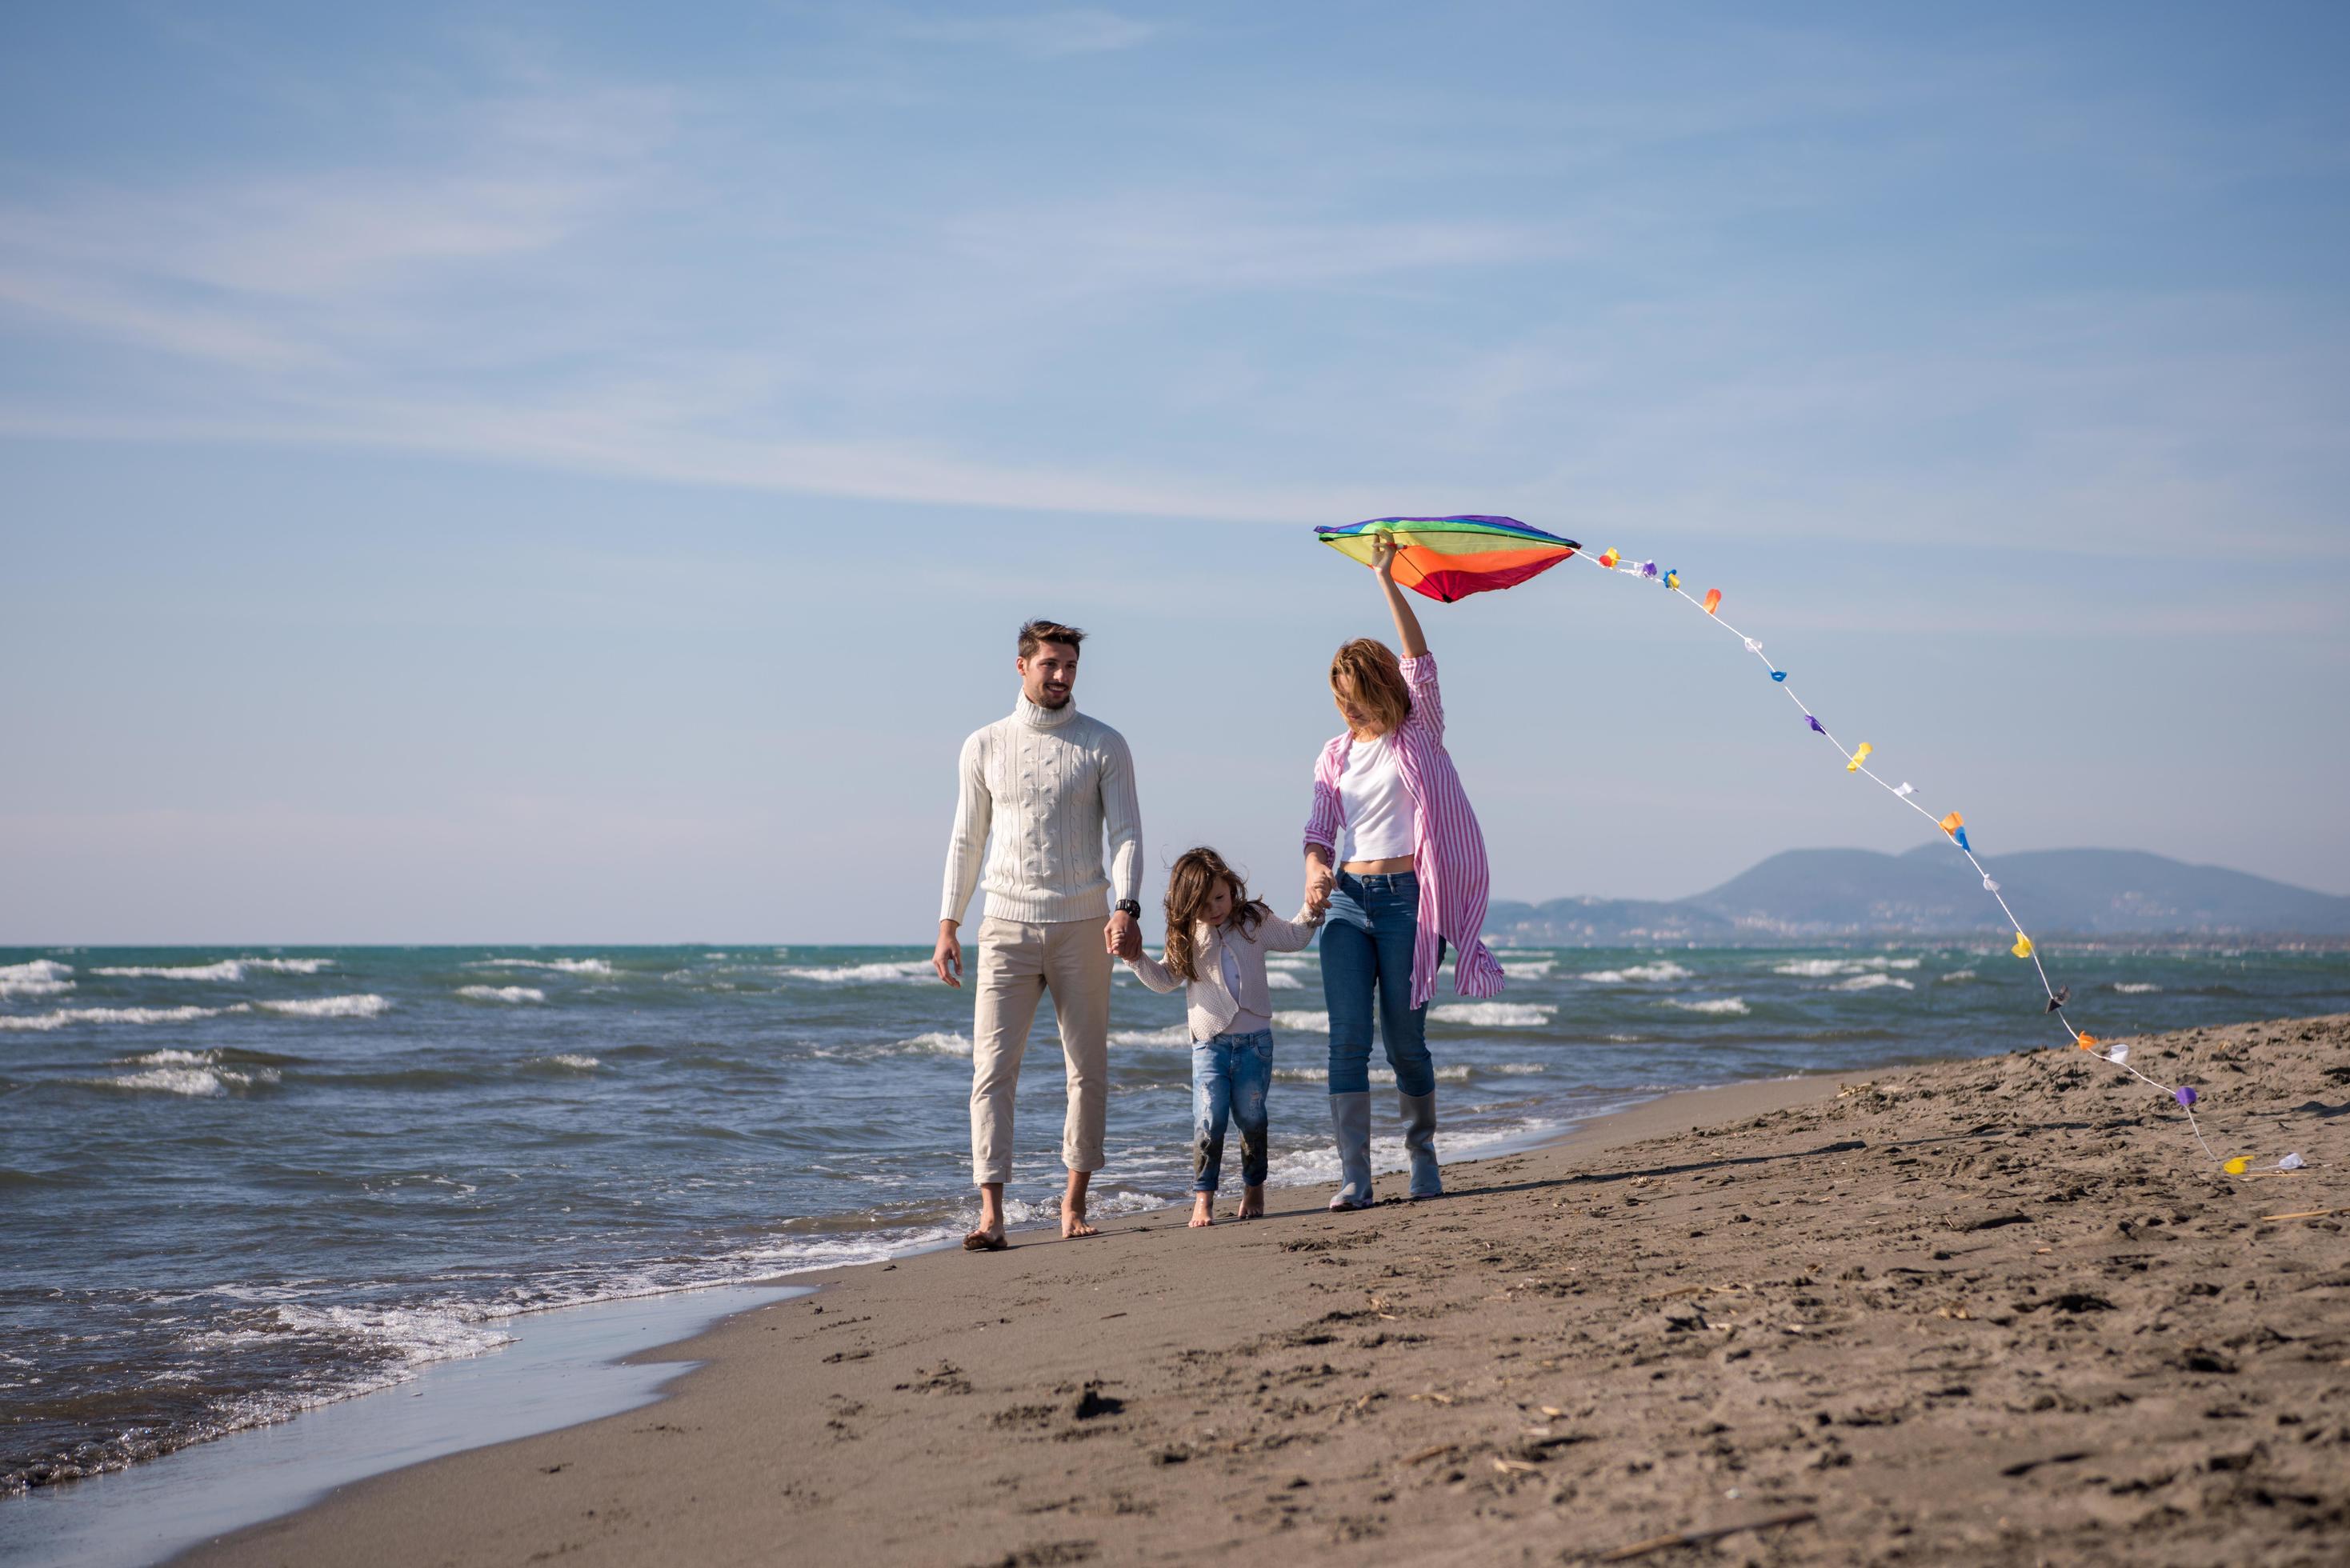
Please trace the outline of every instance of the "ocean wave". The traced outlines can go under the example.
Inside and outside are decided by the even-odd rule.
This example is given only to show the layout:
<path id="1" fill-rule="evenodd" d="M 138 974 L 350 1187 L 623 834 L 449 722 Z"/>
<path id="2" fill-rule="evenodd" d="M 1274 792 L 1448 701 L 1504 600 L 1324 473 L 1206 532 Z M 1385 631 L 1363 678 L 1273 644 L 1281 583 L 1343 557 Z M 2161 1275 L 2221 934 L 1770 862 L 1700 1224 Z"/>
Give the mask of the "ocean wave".
<path id="1" fill-rule="evenodd" d="M 1869 957 L 1852 958 L 1806 959 L 1773 965 L 1771 972 L 1802 978 L 1825 978 L 1893 970 L 1915 970 L 1923 961 L 1915 957 L 1900 958 Z"/>
<path id="2" fill-rule="evenodd" d="M 214 1097 L 234 1091 L 279 1083 L 280 1074 L 274 1068 L 257 1068 L 247 1071 L 211 1065 L 160 1065 L 137 1073 L 108 1077 L 78 1080 L 88 1086 L 131 1092 L 156 1092 L 191 1097 Z"/>
<path id="3" fill-rule="evenodd" d="M 113 966 L 94 968 L 91 973 L 116 978 L 144 978 L 199 981 L 242 981 L 251 971 L 312 975 L 332 966 L 335 960 L 320 958 L 293 959 L 267 959 L 245 957 L 192 966 Z"/>
<path id="4" fill-rule="evenodd" d="M 598 1070 L 602 1064 L 596 1056 L 574 1053 L 561 1053 L 541 1057 L 532 1058 L 525 1065 L 550 1066 L 576 1072 L 588 1072 Z"/>
<path id="5" fill-rule="evenodd" d="M 1304 981 L 1294 972 L 1274 970 L 1268 968 L 1265 978 L 1268 989 L 1274 990 L 1291 989 L 1304 989 Z"/>
<path id="6" fill-rule="evenodd" d="M 1940 983 L 1952 983 L 1968 981 L 1977 979 L 1977 971 L 1970 968 L 1954 971 L 1939 977 Z"/>
<path id="7" fill-rule="evenodd" d="M 1536 960 L 1502 961 L 1502 967 L 1505 974 L 1513 978 L 1534 980 L 1546 978 L 1558 961 L 1554 958 L 1544 958 Z"/>
<path id="8" fill-rule="evenodd" d="M 1299 1067 L 1295 1068 L 1275 1068 L 1274 1075 L 1274 1081 L 1298 1083 L 1326 1083 L 1329 1079 L 1327 1067 Z M 1473 1069 L 1468 1064 L 1453 1064 L 1434 1067 L 1433 1075 L 1437 1082 L 1461 1084 L 1470 1080 Z M 1369 1070 L 1369 1080 L 1374 1085 L 1394 1086 L 1397 1076 L 1391 1068 L 1374 1067 Z"/>
<path id="9" fill-rule="evenodd" d="M 1176 1025 L 1154 1030 L 1131 1029 L 1113 1031 L 1108 1037 L 1110 1044 L 1132 1047 L 1188 1047 L 1191 1043 L 1188 1026 Z"/>
<path id="10" fill-rule="evenodd" d="M 1665 998 L 1663 1004 L 1677 1009 L 1704 1014 L 1718 1015 L 1746 1015 L 1752 1011 L 1742 999 L 1734 997 L 1688 1001 Z"/>
<path id="11" fill-rule="evenodd" d="M 0 998 L 59 995 L 75 988 L 75 982 L 67 977 L 74 972 L 72 966 L 44 959 L 16 964 L 0 965 Z"/>
<path id="12" fill-rule="evenodd" d="M 827 967 L 785 967 L 782 972 L 787 977 L 832 984 L 905 982 L 936 978 L 929 960 L 898 961 L 880 961 Z"/>
<path id="13" fill-rule="evenodd" d="M 900 1047 L 945 1055 L 970 1057 L 974 1050 L 970 1036 L 956 1032 L 930 1032 L 899 1043 Z"/>
<path id="14" fill-rule="evenodd" d="M 484 985 L 470 985 L 459 988 L 457 995 L 470 999 L 510 1003 L 544 1002 L 546 992 L 537 988 L 520 986 L 494 987 Z"/>
<path id="15" fill-rule="evenodd" d="M 1879 972 L 1859 974 L 1839 981 L 1831 989 L 1840 992 L 1855 992 L 1887 988 L 1898 988 L 1907 991 L 1915 989 L 1911 981 Z"/>
<path id="16" fill-rule="evenodd" d="M 2147 982 L 2116 982 L 2111 985 L 2110 990 L 2122 994 L 2142 994 L 2158 992 L 2163 989 L 2158 984 Z"/>
<path id="17" fill-rule="evenodd" d="M 308 1018 L 361 1018 L 377 1016 L 390 1010 L 391 1003 L 383 996 L 372 992 L 319 998 L 259 1001 L 256 1006 L 285 1016 Z"/>
<path id="18" fill-rule="evenodd" d="M 1326 1012 L 1285 1010 L 1275 1012 L 1273 1016 L 1275 1025 L 1280 1029 L 1310 1033 L 1326 1033 L 1328 1029 L 1328 1015 Z"/>
<path id="19" fill-rule="evenodd" d="M 1484 1002 L 1440 1004 L 1430 1009 L 1430 1016 L 1440 1022 L 1463 1023 L 1477 1027 L 1531 1027 L 1547 1023 L 1557 1011 L 1556 1005 Z"/>
<path id="20" fill-rule="evenodd" d="M 49 1032 L 78 1023 L 96 1023 L 140 1025 L 188 1023 L 225 1014 L 250 1011 L 250 1004 L 240 1003 L 224 1007 L 211 1008 L 192 1005 L 167 1008 L 128 1007 L 119 1008 L 98 1007 L 53 1010 L 47 1013 L 0 1017 L 0 1030 L 24 1032 Z"/>
<path id="21" fill-rule="evenodd" d="M 1595 983 L 1661 982 L 1689 978 L 1690 971 L 1669 960 L 1652 963 L 1583 973 L 1579 978 Z"/>
<path id="22" fill-rule="evenodd" d="M 611 975 L 614 971 L 609 961 L 599 958 L 577 959 L 559 959 L 548 961 L 499 957 L 487 960 L 469 961 L 463 968 L 525 968 L 573 974 Z"/>
<path id="23" fill-rule="evenodd" d="M 1494 1064 L 1479 1069 L 1503 1075 L 1528 1075 L 1546 1074 L 1549 1069 L 1547 1064 L 1529 1062 Z"/>

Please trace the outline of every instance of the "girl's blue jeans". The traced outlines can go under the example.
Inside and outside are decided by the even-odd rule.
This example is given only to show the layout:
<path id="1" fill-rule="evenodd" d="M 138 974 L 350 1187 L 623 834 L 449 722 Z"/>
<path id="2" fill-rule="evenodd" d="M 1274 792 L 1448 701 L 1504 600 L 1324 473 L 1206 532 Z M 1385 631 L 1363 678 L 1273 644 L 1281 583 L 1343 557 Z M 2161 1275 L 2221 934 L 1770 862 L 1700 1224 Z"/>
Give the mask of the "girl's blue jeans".
<path id="1" fill-rule="evenodd" d="M 1272 1074 L 1274 1037 L 1270 1029 L 1238 1034 L 1222 1034 L 1192 1047 L 1195 1193 L 1214 1193 L 1219 1188 L 1227 1118 L 1239 1129 L 1243 1185 L 1261 1188 L 1267 1179 L 1267 1097 Z"/>
<path id="2" fill-rule="evenodd" d="M 1411 976 L 1418 928 L 1419 889 L 1413 872 L 1363 877 L 1340 871 L 1319 941 L 1329 1024 L 1328 1092 L 1334 1094 L 1366 1092 L 1375 1010 L 1380 1037 L 1401 1094 L 1418 1096 L 1433 1093 L 1434 1068 L 1425 1040 L 1425 1007 L 1410 1006 Z"/>

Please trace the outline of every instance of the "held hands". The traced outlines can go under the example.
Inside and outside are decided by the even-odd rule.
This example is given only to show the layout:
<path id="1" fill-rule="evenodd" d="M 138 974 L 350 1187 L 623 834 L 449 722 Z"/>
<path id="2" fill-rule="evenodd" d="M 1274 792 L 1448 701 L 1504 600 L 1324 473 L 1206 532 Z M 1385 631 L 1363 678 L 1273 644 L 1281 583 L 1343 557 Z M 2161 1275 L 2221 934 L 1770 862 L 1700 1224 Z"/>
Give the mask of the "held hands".
<path id="1" fill-rule="evenodd" d="M 951 987 L 960 988 L 963 961 L 962 948 L 954 922 L 942 920 L 931 960 L 934 971 L 940 980 Z"/>
<path id="2" fill-rule="evenodd" d="M 1143 947 L 1139 922 L 1129 914 L 1121 911 L 1112 914 L 1105 928 L 1105 943 L 1107 950 L 1113 956 L 1124 960 L 1137 959 L 1142 954 Z"/>
<path id="3" fill-rule="evenodd" d="M 1316 857 L 1309 857 L 1306 862 L 1304 899 L 1308 911 L 1317 918 L 1326 913 L 1330 902 L 1336 877 L 1328 861 Z"/>

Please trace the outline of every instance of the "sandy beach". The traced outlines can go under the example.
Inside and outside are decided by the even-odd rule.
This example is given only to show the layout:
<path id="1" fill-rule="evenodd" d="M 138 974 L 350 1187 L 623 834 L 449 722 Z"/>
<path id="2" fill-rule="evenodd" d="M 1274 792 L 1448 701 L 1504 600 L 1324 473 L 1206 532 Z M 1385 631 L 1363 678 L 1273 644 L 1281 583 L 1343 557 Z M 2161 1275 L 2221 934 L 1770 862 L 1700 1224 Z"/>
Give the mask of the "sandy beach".
<path id="1" fill-rule="evenodd" d="M 387 1474 L 191 1554 L 202 1563 L 898 1563 L 950 1564 L 1201 1562 L 1272 1550 L 1290 1563 L 1514 1562 L 1647 1561 L 2272 1563 L 2343 1562 L 2350 1521 L 2350 1015 L 2186 1032 L 2132 1043 L 2147 1072 L 2204 1087 L 2207 1132 L 2223 1153 L 2303 1154 L 2309 1169 L 2252 1179 L 2220 1176 L 2158 1093 L 2068 1049 L 1672 1095 L 1539 1151 L 1449 1168 L 1446 1200 L 1329 1215 L 1318 1190 L 1276 1190 L 1265 1220 L 1187 1231 L 1180 1210 L 1139 1216 L 1076 1243 L 1030 1231 L 1003 1255 L 936 1253 L 794 1280 L 824 1286 L 660 1353 L 702 1363 L 650 1408 Z M 1653 1542 L 1683 1532 L 1726 1532 L 1699 1549 Z"/>

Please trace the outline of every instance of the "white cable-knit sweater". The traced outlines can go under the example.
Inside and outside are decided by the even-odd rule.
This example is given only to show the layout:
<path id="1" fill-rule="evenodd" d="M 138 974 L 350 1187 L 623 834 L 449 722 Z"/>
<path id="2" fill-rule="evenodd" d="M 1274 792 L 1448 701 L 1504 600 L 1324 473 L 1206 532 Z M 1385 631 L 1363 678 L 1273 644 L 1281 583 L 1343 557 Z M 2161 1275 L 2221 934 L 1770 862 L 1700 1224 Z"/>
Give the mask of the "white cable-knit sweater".
<path id="1" fill-rule="evenodd" d="M 1130 754 L 1122 735 L 1069 705 L 1055 711 L 1035 706 L 1023 695 L 1013 714 L 972 732 L 961 750 L 958 807 L 947 857 L 941 920 L 962 921 L 975 887 L 987 892 L 986 914 L 1021 921 L 1045 923 L 1107 918 L 1112 899 L 1139 898 L 1141 851 L 1139 814 Z M 1104 873 L 1104 832 L 1109 844 L 1109 872 Z"/>

